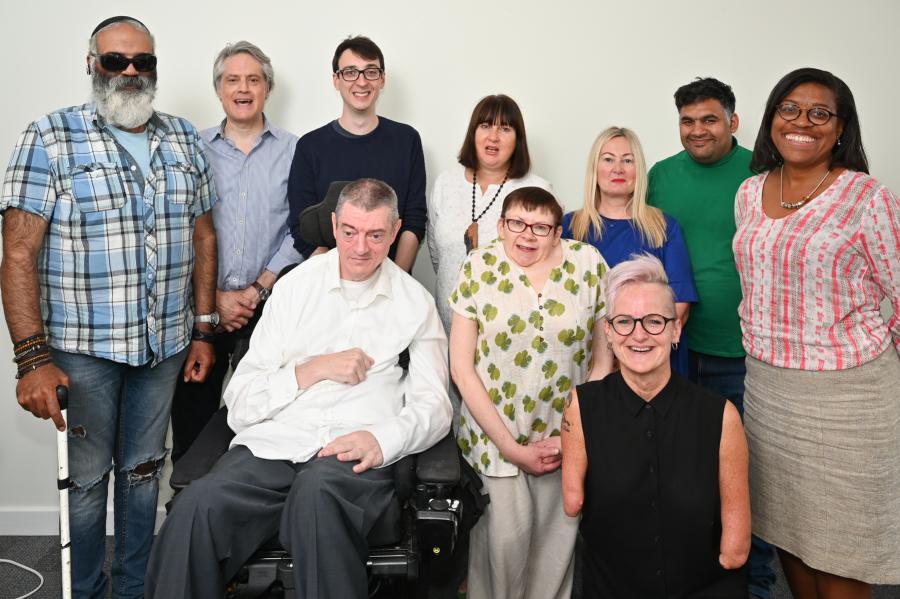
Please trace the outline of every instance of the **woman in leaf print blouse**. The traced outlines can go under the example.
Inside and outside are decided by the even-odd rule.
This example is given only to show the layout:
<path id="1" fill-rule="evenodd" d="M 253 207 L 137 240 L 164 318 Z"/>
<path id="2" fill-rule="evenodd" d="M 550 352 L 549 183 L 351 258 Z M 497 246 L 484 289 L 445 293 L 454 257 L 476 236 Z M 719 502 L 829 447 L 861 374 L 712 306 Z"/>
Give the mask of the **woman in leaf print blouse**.
<path id="1" fill-rule="evenodd" d="M 560 423 L 566 397 L 575 385 L 604 376 L 612 369 L 612 359 L 600 321 L 605 313 L 601 283 L 607 264 L 590 244 L 561 239 L 562 209 L 551 193 L 538 187 L 523 187 L 506 196 L 497 225 L 499 240 L 472 251 L 463 265 L 458 284 L 448 300 L 454 312 L 450 338 L 451 373 L 464 399 L 459 431 L 459 444 L 465 458 L 479 472 L 492 501 L 471 533 L 468 584 L 469 596 L 474 599 L 497 597 L 547 599 L 571 596 L 573 550 L 578 521 L 564 514 L 561 495 L 561 468 Z"/>

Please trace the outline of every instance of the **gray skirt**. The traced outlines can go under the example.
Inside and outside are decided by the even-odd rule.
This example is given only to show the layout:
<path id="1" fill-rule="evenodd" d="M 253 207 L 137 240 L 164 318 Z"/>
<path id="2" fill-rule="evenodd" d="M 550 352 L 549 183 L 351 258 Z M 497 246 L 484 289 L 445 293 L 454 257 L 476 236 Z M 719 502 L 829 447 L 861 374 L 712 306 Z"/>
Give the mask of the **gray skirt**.
<path id="1" fill-rule="evenodd" d="M 745 391 L 745 426 L 750 452 L 750 480 L 753 532 L 768 542 L 801 558 L 807 565 L 822 571 L 875 584 L 900 584 L 900 355 L 891 347 L 875 360 L 853 369 L 814 372 L 774 367 L 747 356 Z"/>

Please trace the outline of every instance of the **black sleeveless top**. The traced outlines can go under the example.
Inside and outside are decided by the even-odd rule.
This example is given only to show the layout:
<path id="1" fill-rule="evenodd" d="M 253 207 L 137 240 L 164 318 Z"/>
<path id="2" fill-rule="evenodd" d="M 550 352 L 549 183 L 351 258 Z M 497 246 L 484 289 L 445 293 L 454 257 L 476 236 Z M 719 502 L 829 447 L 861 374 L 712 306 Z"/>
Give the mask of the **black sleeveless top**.
<path id="1" fill-rule="evenodd" d="M 719 483 L 719 449 L 725 400 L 673 373 L 667 385 L 648 403 L 632 391 L 617 371 L 600 381 L 577 386 L 588 463 L 581 531 L 584 541 L 584 589 L 586 598 L 655 598 L 664 599 L 714 597 L 719 599 L 748 596 L 745 568 L 727 572 L 718 563 L 721 530 Z"/>

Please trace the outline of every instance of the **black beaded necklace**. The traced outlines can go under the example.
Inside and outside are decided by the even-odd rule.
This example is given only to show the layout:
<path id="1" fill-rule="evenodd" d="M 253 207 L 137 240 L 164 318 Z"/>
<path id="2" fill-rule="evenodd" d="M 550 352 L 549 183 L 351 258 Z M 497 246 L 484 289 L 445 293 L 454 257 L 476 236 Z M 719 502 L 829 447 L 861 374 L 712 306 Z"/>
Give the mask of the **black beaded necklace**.
<path id="1" fill-rule="evenodd" d="M 473 168 L 472 206 L 471 211 L 472 222 L 475 223 L 487 212 L 499 196 L 508 178 L 508 170 L 505 175 L 497 191 L 494 196 L 488 204 L 476 218 L 475 211 L 477 180 L 476 172 Z"/>
<path id="2" fill-rule="evenodd" d="M 473 177 L 472 198 L 471 215 L 472 221 L 466 230 L 464 240 L 467 251 L 470 251 L 478 246 L 478 230 L 477 223 L 491 207 L 499 196 L 508 178 L 508 171 L 506 172 L 500 185 L 494 196 L 483 210 L 476 216 L 475 211 L 477 180 L 476 170 L 473 168 Z"/>

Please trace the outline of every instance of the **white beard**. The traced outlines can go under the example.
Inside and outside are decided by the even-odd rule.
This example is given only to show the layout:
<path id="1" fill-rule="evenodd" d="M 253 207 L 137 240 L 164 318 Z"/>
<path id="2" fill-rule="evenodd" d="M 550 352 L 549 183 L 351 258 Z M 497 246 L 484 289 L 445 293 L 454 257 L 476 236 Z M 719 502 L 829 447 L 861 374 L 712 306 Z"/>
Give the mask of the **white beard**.
<path id="1" fill-rule="evenodd" d="M 155 96 L 156 88 L 155 77 L 141 76 L 136 77 L 116 76 L 109 78 L 95 71 L 92 75 L 93 92 L 92 97 L 97 107 L 97 111 L 110 123 L 124 129 L 131 129 L 139 127 L 148 122 L 154 111 L 152 104 Z"/>

